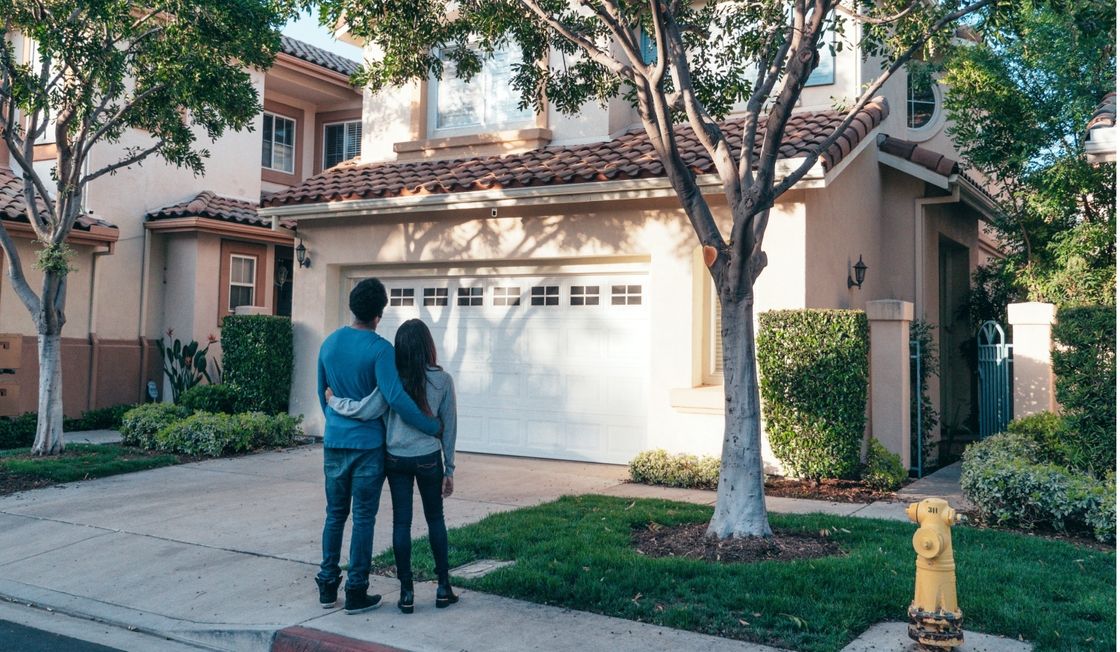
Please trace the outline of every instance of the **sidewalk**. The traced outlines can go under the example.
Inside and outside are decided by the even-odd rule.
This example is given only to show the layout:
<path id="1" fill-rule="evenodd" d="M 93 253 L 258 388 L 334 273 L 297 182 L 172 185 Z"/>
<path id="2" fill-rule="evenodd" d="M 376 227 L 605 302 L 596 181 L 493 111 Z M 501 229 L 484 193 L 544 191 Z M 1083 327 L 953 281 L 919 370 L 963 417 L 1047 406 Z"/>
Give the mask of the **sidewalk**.
<path id="1" fill-rule="evenodd" d="M 319 608 L 312 579 L 317 569 L 323 506 L 320 450 L 312 446 L 285 451 L 171 467 L 0 497 L 0 597 L 214 649 L 267 651 L 275 631 L 297 625 L 409 650 L 673 650 L 688 649 L 765 651 L 767 647 L 466 591 L 459 606 L 435 612 L 433 585 L 417 586 L 417 613 L 407 617 L 395 612 L 396 581 L 374 576 L 372 589 L 383 594 L 387 607 L 357 617 Z M 714 493 L 625 484 L 625 467 L 465 454 L 460 454 L 455 496 L 445 503 L 449 528 L 477 521 L 489 514 L 550 501 L 562 495 L 588 493 L 714 502 Z M 809 512 L 905 519 L 903 503 L 843 504 L 772 498 L 767 501 L 770 511 Z M 375 534 L 376 551 L 390 547 L 389 496 L 385 490 Z M 413 536 L 425 534 L 418 500 Z"/>

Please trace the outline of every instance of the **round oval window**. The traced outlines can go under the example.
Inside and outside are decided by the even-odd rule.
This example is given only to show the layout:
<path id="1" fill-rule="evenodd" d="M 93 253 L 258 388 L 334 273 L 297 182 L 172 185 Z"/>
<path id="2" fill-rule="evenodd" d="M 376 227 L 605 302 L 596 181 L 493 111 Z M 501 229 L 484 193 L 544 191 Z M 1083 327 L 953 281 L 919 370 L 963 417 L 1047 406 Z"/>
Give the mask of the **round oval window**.
<path id="1" fill-rule="evenodd" d="M 918 78 L 911 76 L 908 82 L 908 93 L 907 110 L 908 128 L 913 129 L 919 129 L 929 124 L 934 118 L 937 103 L 934 88 L 928 83 L 921 83 Z"/>

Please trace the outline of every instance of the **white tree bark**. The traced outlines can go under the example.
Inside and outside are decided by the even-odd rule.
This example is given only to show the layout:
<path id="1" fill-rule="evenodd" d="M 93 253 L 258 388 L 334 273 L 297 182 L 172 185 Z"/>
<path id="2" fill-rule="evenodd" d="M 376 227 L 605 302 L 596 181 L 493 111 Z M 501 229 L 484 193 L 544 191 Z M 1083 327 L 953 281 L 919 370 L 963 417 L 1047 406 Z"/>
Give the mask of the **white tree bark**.
<path id="1" fill-rule="evenodd" d="M 38 400 L 38 417 L 36 435 L 32 451 L 36 455 L 53 455 L 61 453 L 64 447 L 63 436 L 63 417 L 61 357 L 61 334 L 40 333 L 38 337 L 38 347 L 40 371 L 40 378 Z"/>
<path id="2" fill-rule="evenodd" d="M 744 297 L 724 299 L 721 329 L 724 345 L 725 431 L 715 510 L 707 531 L 708 535 L 720 538 L 741 537 L 772 537 L 765 508 L 764 477 L 761 449 L 762 442 L 760 400 L 755 354 L 753 290 Z"/>

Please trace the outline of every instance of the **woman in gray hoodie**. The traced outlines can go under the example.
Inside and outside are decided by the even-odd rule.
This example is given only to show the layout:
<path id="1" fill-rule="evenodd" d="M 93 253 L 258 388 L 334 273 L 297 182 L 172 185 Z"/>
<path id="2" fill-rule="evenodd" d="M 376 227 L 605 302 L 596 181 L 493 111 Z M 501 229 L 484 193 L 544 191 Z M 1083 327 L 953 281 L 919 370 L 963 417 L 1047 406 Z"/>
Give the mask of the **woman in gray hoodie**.
<path id="1" fill-rule="evenodd" d="M 438 366 L 434 341 L 427 326 L 416 318 L 403 323 L 397 331 L 394 344 L 397 369 L 404 389 L 424 412 L 439 418 L 444 428 L 438 437 L 430 436 L 410 426 L 390 409 L 378 390 L 359 401 L 333 396 L 327 388 L 328 406 L 340 415 L 362 420 L 386 418 L 386 470 L 393 507 L 393 548 L 401 589 L 398 607 L 404 613 L 413 613 L 414 599 L 411 563 L 411 525 L 413 510 L 413 482 L 419 489 L 438 580 L 436 606 L 443 609 L 459 600 L 450 587 L 447 532 L 443 512 L 443 499 L 452 495 L 456 428 L 456 408 L 452 377 Z"/>

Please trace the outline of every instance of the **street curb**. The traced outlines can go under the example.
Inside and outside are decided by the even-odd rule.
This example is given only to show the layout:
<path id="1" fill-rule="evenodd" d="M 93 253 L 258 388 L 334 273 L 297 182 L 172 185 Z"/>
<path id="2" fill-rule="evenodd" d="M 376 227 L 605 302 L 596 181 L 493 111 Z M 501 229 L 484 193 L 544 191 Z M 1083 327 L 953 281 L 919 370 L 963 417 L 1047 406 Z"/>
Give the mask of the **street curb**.
<path id="1" fill-rule="evenodd" d="M 300 626 L 293 626 L 277 632 L 272 644 L 271 652 L 405 652 L 397 648 L 391 647 L 371 642 L 354 639 L 329 632 Z"/>

